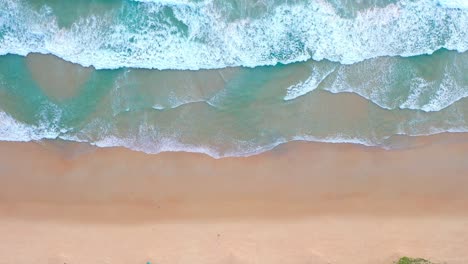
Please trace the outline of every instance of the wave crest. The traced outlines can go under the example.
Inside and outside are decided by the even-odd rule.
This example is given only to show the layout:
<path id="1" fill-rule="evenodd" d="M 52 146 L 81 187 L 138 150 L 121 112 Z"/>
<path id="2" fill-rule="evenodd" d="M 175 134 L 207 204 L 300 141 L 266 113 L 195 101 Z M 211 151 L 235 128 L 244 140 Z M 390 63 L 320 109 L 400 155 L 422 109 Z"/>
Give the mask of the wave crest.
<path id="1" fill-rule="evenodd" d="M 285 3 L 269 7 L 268 11 L 252 17 L 248 16 L 234 17 L 227 15 L 221 4 L 215 1 L 163 1 L 123 2 L 122 7 L 81 18 L 67 28 L 59 27 L 56 14 L 49 8 L 34 9 L 24 2 L 0 0 L 0 54 L 14 54 L 25 55 L 32 52 L 53 54 L 66 60 L 86 66 L 93 66 L 99 69 L 112 69 L 124 67 L 160 69 L 207 69 L 234 66 L 254 67 L 264 65 L 284 64 L 312 59 L 337 61 L 343 64 L 349 64 L 381 56 L 412 56 L 422 54 L 430 54 L 441 48 L 462 52 L 468 50 L 468 11 L 459 9 L 442 8 L 432 0 L 402 1 L 382 7 L 371 8 L 359 11 L 354 18 L 344 18 L 327 2 L 321 0 L 307 1 L 297 1 L 291 4 Z"/>

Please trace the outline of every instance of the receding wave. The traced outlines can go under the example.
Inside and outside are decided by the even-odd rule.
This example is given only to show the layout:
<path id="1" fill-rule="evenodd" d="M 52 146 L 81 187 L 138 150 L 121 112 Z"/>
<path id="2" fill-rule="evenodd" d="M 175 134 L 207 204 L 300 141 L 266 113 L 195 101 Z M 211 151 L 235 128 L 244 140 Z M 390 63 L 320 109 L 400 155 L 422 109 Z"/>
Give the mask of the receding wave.
<path id="1" fill-rule="evenodd" d="M 364 61 L 351 65 L 341 65 L 337 63 L 325 62 L 309 62 L 305 64 L 309 66 L 310 75 L 305 81 L 301 81 L 287 88 L 284 100 L 291 100 L 304 95 L 316 89 L 326 90 L 334 93 L 351 92 L 359 95 L 386 109 L 411 109 L 429 112 L 442 110 L 457 101 L 468 96 L 468 53 L 457 53 L 445 51 L 439 51 L 429 56 L 425 55 L 408 58 L 382 57 Z"/>
<path id="2" fill-rule="evenodd" d="M 350 14 L 342 13 L 340 8 L 346 1 L 305 0 L 285 1 L 219 1 L 215 0 L 193 1 L 119 1 L 113 6 L 98 12 L 89 11 L 69 23 L 63 22 L 66 15 L 47 5 L 33 5 L 31 1 L 0 0 L 0 54 L 12 54 L 25 55 L 32 52 L 56 55 L 68 61 L 101 69 L 113 69 L 125 67 L 157 69 L 209 69 L 236 66 L 255 67 L 265 65 L 287 64 L 312 59 L 318 61 L 325 59 L 343 64 L 353 64 L 367 59 L 385 56 L 411 56 L 431 53 L 442 48 L 462 52 L 468 50 L 468 12 L 463 1 L 433 0 L 414 0 L 388 1 L 384 4 L 362 8 Z"/>
<path id="3" fill-rule="evenodd" d="M 297 140 L 339 143 L 349 143 L 390 148 L 395 146 L 393 139 L 395 135 L 409 136 L 434 134 L 444 132 L 468 132 L 468 99 L 462 99 L 468 95 L 467 54 L 443 50 L 433 54 L 408 58 L 392 57 L 381 57 L 350 65 L 327 61 L 310 61 L 285 65 L 250 68 L 228 68 L 217 70 L 183 71 L 164 71 L 141 69 L 95 70 L 70 64 L 50 55 L 30 55 L 26 57 L 12 55 L 0 56 L 0 141 L 33 141 L 45 139 L 61 139 L 88 143 L 101 147 L 124 147 L 149 153 L 168 151 L 201 152 L 215 157 L 242 156 L 253 155 L 273 148 L 279 144 Z M 64 94 L 61 87 L 71 90 Z"/>

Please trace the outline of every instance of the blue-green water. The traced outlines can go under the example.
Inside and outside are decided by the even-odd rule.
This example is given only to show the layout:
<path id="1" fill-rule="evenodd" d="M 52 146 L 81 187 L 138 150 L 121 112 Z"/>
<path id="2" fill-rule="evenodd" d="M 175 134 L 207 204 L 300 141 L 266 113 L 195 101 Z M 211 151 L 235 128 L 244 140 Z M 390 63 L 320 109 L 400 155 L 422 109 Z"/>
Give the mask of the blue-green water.
<path id="1" fill-rule="evenodd" d="M 395 147 L 393 138 L 398 135 L 408 136 L 467 131 L 468 97 L 468 4 L 462 1 L 434 0 L 391 1 L 287 0 L 234 0 L 72 1 L 42 0 L 38 1 L 0 0 L 0 140 L 19 141 L 58 139 L 86 142 L 99 146 L 122 146 L 151 153 L 166 151 L 190 151 L 207 153 L 215 157 L 252 155 L 267 150 L 281 143 L 296 140 L 355 143 L 390 148 Z"/>

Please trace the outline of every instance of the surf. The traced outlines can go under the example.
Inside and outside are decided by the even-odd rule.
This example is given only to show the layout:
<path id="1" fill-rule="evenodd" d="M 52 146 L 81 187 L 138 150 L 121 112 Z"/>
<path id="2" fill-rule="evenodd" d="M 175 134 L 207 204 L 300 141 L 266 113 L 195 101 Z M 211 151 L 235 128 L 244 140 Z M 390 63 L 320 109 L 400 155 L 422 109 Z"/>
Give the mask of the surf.
<path id="1" fill-rule="evenodd" d="M 458 8 L 445 8 L 433 0 L 400 1 L 386 5 L 359 10 L 353 17 L 343 17 L 331 3 L 322 0 L 273 3 L 266 7 L 258 7 L 259 11 L 254 14 L 241 12 L 234 6 L 224 6 L 222 1 L 122 1 L 119 8 L 111 8 L 105 11 L 80 17 L 69 26 L 59 26 L 60 16 L 47 4 L 35 9 L 26 1 L 0 0 L 0 55 L 15 54 L 25 56 L 30 53 L 53 54 L 63 59 L 86 67 L 92 66 L 98 69 L 135 68 L 193 70 L 232 67 L 256 67 L 268 65 L 287 64 L 310 60 L 326 60 L 347 64 L 354 64 L 368 59 L 385 56 L 398 56 L 407 57 L 432 53 L 442 48 L 462 52 L 468 49 L 468 11 Z"/>

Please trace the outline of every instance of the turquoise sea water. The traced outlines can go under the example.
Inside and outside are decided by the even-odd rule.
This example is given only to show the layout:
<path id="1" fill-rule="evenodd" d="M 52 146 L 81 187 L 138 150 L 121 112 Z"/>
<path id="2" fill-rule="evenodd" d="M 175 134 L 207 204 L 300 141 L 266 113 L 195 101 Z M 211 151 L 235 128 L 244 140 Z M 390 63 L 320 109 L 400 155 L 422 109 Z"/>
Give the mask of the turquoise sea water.
<path id="1" fill-rule="evenodd" d="M 397 136 L 426 135 L 443 132 L 468 132 L 468 72 L 468 4 L 463 1 L 433 0 L 377 0 L 369 1 L 323 0 L 162 0 L 142 1 L 120 0 L 40 1 L 0 0 L 0 140 L 19 141 L 58 139 L 85 142 L 101 147 L 122 146 L 151 153 L 166 151 L 184 151 L 203 152 L 215 157 L 251 155 L 265 151 L 281 143 L 296 140 L 355 143 L 388 148 L 396 147 L 393 140 Z"/>

